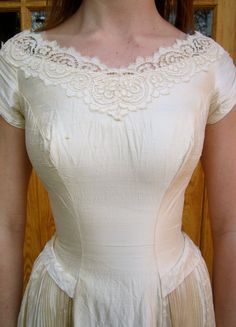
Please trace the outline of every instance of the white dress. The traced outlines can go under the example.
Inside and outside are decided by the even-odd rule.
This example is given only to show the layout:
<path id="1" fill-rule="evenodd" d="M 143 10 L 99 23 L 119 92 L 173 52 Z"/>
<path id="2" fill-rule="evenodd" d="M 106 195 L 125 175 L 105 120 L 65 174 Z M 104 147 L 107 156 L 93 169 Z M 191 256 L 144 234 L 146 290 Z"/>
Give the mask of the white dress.
<path id="1" fill-rule="evenodd" d="M 22 302 L 18 320 L 18 327 L 198 327 L 215 327 L 215 321 L 211 283 L 205 262 L 199 249 L 181 229 L 184 193 L 202 153 L 205 127 L 222 119 L 233 107 L 236 102 L 236 69 L 230 56 L 218 43 L 196 31 L 182 40 L 176 40 L 172 46 L 160 48 L 150 57 L 139 57 L 127 67 L 115 68 L 108 67 L 96 57 L 85 57 L 73 48 L 63 48 L 54 41 L 45 40 L 40 33 L 29 30 L 23 30 L 3 44 L 0 54 L 0 114 L 10 125 L 25 129 L 25 138 L 28 155 L 34 168 L 47 190 L 56 226 L 56 232 L 47 243 L 35 262 Z"/>

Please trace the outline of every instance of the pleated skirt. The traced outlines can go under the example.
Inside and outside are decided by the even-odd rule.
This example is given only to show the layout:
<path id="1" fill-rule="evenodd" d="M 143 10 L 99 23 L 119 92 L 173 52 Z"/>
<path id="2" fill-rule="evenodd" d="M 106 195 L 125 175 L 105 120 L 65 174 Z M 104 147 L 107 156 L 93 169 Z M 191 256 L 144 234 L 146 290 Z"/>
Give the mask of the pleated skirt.
<path id="1" fill-rule="evenodd" d="M 136 327 L 215 327 L 215 316 L 214 311 L 212 290 L 209 275 L 206 264 L 201 260 L 191 273 L 187 275 L 183 282 L 169 294 L 163 298 L 162 314 L 161 325 L 157 324 L 150 326 L 133 326 Z M 43 266 L 37 271 L 37 275 L 32 274 L 25 290 L 18 319 L 17 327 L 74 327 L 72 314 L 73 306 L 73 299 L 66 294 L 55 282 Z M 80 326 L 83 327 L 110 327 L 110 323 L 105 326 L 95 325 L 97 326 Z M 121 326 L 126 326 L 124 321 Z"/>

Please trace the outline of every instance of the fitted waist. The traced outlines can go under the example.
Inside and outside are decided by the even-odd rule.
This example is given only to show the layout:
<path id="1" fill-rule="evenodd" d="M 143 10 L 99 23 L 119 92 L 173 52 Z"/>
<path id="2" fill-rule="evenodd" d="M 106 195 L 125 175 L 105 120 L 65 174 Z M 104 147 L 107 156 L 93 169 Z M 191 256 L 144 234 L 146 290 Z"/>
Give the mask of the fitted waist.
<path id="1" fill-rule="evenodd" d="M 54 247 L 54 252 L 57 259 L 62 266 L 69 268 L 73 275 L 77 275 L 78 270 L 82 269 L 85 270 L 93 270 L 115 274 L 124 273 L 133 273 L 157 271 L 158 267 L 157 259 L 155 253 L 155 244 L 141 245 L 136 246 L 134 245 L 110 245 L 87 243 L 83 244 L 82 251 L 79 251 L 77 256 L 71 253 L 69 248 L 67 249 L 61 244 L 59 239 L 55 236 Z"/>
<path id="2" fill-rule="evenodd" d="M 140 281 L 148 279 L 152 276 L 160 277 L 162 290 L 162 295 L 165 296 L 175 288 L 193 269 L 200 260 L 204 265 L 204 261 L 198 248 L 188 236 L 187 234 L 183 232 L 184 245 L 180 256 L 176 258 L 169 271 L 162 275 L 156 270 L 157 266 L 153 264 L 147 265 L 143 265 L 144 269 L 138 269 L 138 265 L 129 265 L 130 269 L 124 269 L 125 267 L 114 268 L 113 266 L 107 266 L 90 260 L 84 261 L 83 258 L 77 258 L 74 272 L 70 265 L 65 265 L 66 261 L 60 262 L 54 251 L 55 247 L 56 235 L 54 234 L 52 238 L 47 242 L 43 250 L 35 261 L 33 269 L 36 271 L 43 265 L 47 271 L 61 289 L 65 291 L 70 297 L 73 297 L 76 286 L 79 280 L 84 277 L 90 275 L 96 279 L 96 276 L 102 278 L 115 278 L 115 280 L 125 281 L 134 280 Z M 72 263 L 71 258 L 67 262 Z"/>
<path id="3" fill-rule="evenodd" d="M 166 266 L 171 267 L 182 253 L 184 245 L 184 240 L 182 232 L 181 232 L 167 245 L 165 251 L 162 249 L 158 249 L 157 244 L 115 244 L 94 243 L 90 242 L 83 242 L 77 251 L 59 240 L 61 239 L 55 235 L 53 245 L 55 256 L 60 264 L 71 272 L 73 276 L 77 277 L 80 269 L 87 270 L 93 270 L 115 274 L 130 273 L 136 274 L 154 271 L 154 272 L 161 271 L 162 265 L 166 270 Z"/>

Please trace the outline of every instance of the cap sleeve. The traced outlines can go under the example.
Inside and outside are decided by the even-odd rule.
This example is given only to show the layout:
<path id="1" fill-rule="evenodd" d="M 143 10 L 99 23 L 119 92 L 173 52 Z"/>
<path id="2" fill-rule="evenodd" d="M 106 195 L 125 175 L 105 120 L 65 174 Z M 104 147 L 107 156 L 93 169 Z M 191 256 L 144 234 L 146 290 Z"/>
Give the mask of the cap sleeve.
<path id="1" fill-rule="evenodd" d="M 7 122 L 13 126 L 24 129 L 25 127 L 25 120 L 23 115 L 21 111 L 21 95 L 19 91 L 18 86 L 17 68 L 7 60 L 7 56 L 4 48 L 7 43 L 12 41 L 9 38 L 3 45 L 0 51 L 0 114 L 4 119 Z"/>
<path id="2" fill-rule="evenodd" d="M 234 64 L 233 60 L 227 51 L 223 50 L 223 54 L 217 61 L 215 68 L 214 75 L 214 89 L 212 94 L 210 106 L 208 115 L 207 124 L 213 124 L 221 120 L 227 113 L 231 111 L 236 103 L 236 68 Z"/>

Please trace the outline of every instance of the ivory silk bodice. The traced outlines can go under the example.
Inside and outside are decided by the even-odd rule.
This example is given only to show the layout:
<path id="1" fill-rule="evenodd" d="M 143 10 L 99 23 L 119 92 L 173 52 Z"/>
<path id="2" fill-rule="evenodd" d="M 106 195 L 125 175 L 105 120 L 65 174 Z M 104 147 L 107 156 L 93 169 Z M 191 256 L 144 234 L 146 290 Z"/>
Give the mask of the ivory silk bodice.
<path id="1" fill-rule="evenodd" d="M 76 298 L 78 311 L 85 304 L 95 316 L 93 301 L 98 291 L 111 292 L 113 288 L 117 298 L 122 294 L 122 280 L 145 276 L 150 276 L 138 288 L 146 301 L 156 289 L 151 282 L 160 283 L 161 297 L 165 296 L 175 289 L 202 259 L 199 249 L 181 229 L 184 198 L 184 193 L 202 153 L 206 126 L 222 119 L 232 108 L 236 101 L 236 74 L 232 58 L 218 43 L 198 32 L 176 41 L 172 46 L 160 48 L 150 57 L 139 57 L 127 67 L 113 68 L 104 64 L 96 57 L 85 57 L 73 48 L 61 48 L 56 41 L 45 40 L 40 33 L 24 30 L 5 42 L 0 52 L 0 113 L 6 121 L 16 127 L 25 129 L 25 141 L 30 161 L 47 190 L 56 226 L 56 232 L 40 256 L 41 263 L 45 264 L 50 275 L 69 296 Z M 120 294 L 115 283 L 106 284 L 105 276 L 115 276 L 119 283 Z M 80 312 L 81 322 L 86 320 Z M 85 302 L 85 294 L 91 294 Z"/>

